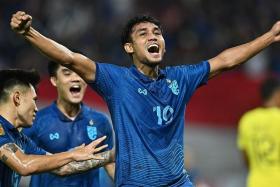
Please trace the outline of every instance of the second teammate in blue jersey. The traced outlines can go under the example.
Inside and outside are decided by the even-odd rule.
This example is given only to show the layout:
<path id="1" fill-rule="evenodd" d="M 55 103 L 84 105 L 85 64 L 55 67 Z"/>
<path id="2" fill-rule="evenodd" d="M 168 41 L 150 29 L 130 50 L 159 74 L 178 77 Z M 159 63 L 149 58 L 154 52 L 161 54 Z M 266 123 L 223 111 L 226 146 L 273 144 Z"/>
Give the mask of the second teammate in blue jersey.
<path id="1" fill-rule="evenodd" d="M 254 40 L 250 42 L 224 51 L 212 59 L 193 65 L 174 66 L 163 69 L 159 68 L 165 52 L 165 44 L 160 23 L 152 17 L 146 16 L 135 17 L 128 22 L 123 33 L 122 44 L 126 53 L 130 54 L 133 64 L 130 68 L 96 62 L 78 53 L 73 52 L 52 40 L 42 35 L 31 26 L 32 16 L 20 11 L 11 18 L 11 26 L 14 31 L 20 34 L 35 47 L 51 58 L 75 71 L 87 82 L 105 99 L 111 113 L 116 135 L 116 173 L 115 178 L 116 186 L 181 186 L 188 187 L 193 186 L 190 181 L 183 165 L 183 135 L 185 106 L 189 101 L 195 90 L 209 79 L 225 70 L 230 69 L 246 61 L 257 53 L 271 44 L 280 40 L 280 22 L 276 23 L 271 30 Z"/>
<path id="2" fill-rule="evenodd" d="M 84 143 L 87 144 L 96 139 L 105 135 L 107 137 L 104 143 L 109 145 L 108 149 L 111 149 L 113 145 L 113 138 L 111 124 L 105 115 L 95 111 L 82 103 L 86 88 L 86 84 L 83 79 L 74 72 L 65 67 L 51 61 L 48 65 L 51 84 L 56 87 L 58 96 L 56 101 L 49 106 L 41 110 L 37 113 L 36 120 L 31 128 L 24 129 L 24 133 L 30 137 L 39 146 L 51 153 L 55 153 L 64 152 Z M 61 187 L 66 186 L 95 187 L 102 186 L 99 180 L 99 169 L 94 169 L 86 172 L 65 177 L 60 177 L 51 173 L 45 173 L 32 176 L 30 186 L 41 187 L 57 186 Z M 114 163 L 105 165 L 105 167 L 108 173 L 113 177 L 114 173 Z"/>

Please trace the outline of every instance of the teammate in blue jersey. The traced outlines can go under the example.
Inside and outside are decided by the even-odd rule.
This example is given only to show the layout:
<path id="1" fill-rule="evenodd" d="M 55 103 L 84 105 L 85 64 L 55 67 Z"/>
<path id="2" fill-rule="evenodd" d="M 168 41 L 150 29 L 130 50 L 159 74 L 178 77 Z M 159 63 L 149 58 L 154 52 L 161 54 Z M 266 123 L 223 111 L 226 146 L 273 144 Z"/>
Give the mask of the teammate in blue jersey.
<path id="1" fill-rule="evenodd" d="M 47 107 L 39 111 L 32 127 L 24 129 L 24 133 L 34 141 L 39 146 L 51 153 L 56 153 L 70 150 L 71 149 L 84 143 L 88 144 L 93 140 L 105 135 L 107 137 L 104 142 L 111 149 L 113 145 L 112 129 L 110 123 L 105 115 L 95 111 L 82 103 L 86 88 L 86 84 L 82 78 L 69 69 L 54 62 L 49 62 L 48 67 L 51 84 L 57 88 L 57 100 Z M 58 187 L 69 186 L 92 187 L 104 186 L 99 180 L 99 169 L 98 169 L 79 174 L 68 176 L 63 178 L 50 173 L 46 173 L 32 176 L 30 186 L 37 187 L 60 186 Z M 114 172 L 114 164 L 109 164 L 105 166 L 107 171 L 113 178 Z"/>
<path id="2" fill-rule="evenodd" d="M 93 154 L 102 150 L 108 146 L 105 145 L 95 148 L 107 137 L 105 136 L 94 141 L 86 146 L 82 145 L 68 152 L 57 153 L 52 155 L 40 148 L 31 140 L 22 133 L 20 131 L 21 128 L 30 127 L 36 115 L 37 109 L 36 102 L 37 96 L 34 88 L 39 80 L 39 74 L 33 71 L 13 70 L 1 70 L 0 73 L 0 153 L 0 187 L 17 187 L 20 179 L 20 175 L 28 175 L 42 172 L 51 171 L 56 174 L 60 175 L 64 175 L 82 172 L 95 167 L 99 167 L 111 161 L 114 152 L 108 151 L 97 154 Z"/>
<path id="3" fill-rule="evenodd" d="M 32 17 L 24 12 L 20 11 L 13 15 L 11 22 L 11 28 L 47 56 L 77 73 L 104 98 L 108 105 L 111 114 L 116 136 L 116 170 L 115 181 L 117 186 L 193 186 L 190 181 L 183 165 L 183 135 L 185 107 L 196 89 L 207 82 L 211 78 L 225 70 L 230 69 L 244 62 L 272 43 L 280 41 L 280 22 L 276 23 L 270 31 L 250 42 L 224 51 L 217 56 L 213 58 L 194 65 L 187 65 L 168 67 L 160 70 L 159 66 L 165 53 L 165 44 L 160 23 L 154 18 L 147 16 L 139 16 L 130 20 L 125 27 L 122 42 L 124 49 L 131 57 L 133 65 L 129 68 L 103 63 L 96 62 L 78 53 L 73 52 L 54 41 L 42 35 L 31 26 Z"/>

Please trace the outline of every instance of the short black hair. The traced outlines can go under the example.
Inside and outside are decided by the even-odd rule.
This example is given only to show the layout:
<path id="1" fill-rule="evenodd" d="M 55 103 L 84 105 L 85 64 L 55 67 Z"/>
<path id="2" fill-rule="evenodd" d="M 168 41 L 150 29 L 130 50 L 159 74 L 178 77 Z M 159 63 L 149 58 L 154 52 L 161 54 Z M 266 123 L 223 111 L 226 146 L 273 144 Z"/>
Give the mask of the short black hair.
<path id="1" fill-rule="evenodd" d="M 28 87 L 31 85 L 30 84 L 35 88 L 37 84 L 38 84 L 40 80 L 40 76 L 38 72 L 37 71 L 33 69 L 31 70 L 11 69 L 6 69 L 8 70 L 0 70 L 0 101 L 6 101 L 7 98 L 9 94 L 8 90 L 16 86 L 23 86 Z"/>
<path id="2" fill-rule="evenodd" d="M 124 26 L 121 37 L 121 42 L 122 46 L 126 43 L 131 42 L 131 36 L 132 30 L 134 26 L 140 23 L 147 22 L 153 23 L 154 24 L 159 27 L 159 28 L 163 33 L 162 28 L 160 21 L 153 17 L 149 15 L 139 15 L 132 18 L 133 19 L 128 20 L 127 24 Z"/>
<path id="3" fill-rule="evenodd" d="M 48 72 L 50 77 L 56 76 L 56 73 L 60 65 L 60 64 L 53 61 L 49 61 L 48 64 Z"/>
<path id="4" fill-rule="evenodd" d="M 263 101 L 266 101 L 270 99 L 276 90 L 280 89 L 280 80 L 276 78 L 272 77 L 274 78 L 269 78 L 264 81 L 263 82 L 261 85 L 260 89 L 261 97 Z"/>

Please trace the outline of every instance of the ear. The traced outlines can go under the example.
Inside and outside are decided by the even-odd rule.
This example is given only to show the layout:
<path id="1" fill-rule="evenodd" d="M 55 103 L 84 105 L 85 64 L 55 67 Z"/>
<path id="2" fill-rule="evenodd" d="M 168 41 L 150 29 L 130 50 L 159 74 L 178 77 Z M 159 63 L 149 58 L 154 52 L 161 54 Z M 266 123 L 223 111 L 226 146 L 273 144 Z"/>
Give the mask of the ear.
<path id="1" fill-rule="evenodd" d="M 134 51 L 132 44 L 133 43 L 125 43 L 124 46 L 125 51 L 129 54 L 133 53 Z"/>
<path id="2" fill-rule="evenodd" d="M 21 93 L 19 91 L 15 91 L 14 93 L 13 91 L 13 95 L 12 98 L 13 102 L 16 107 L 20 105 L 21 101 Z"/>
<path id="3" fill-rule="evenodd" d="M 57 86 L 56 82 L 57 80 L 55 76 L 51 76 L 50 79 L 51 84 L 55 87 Z"/>

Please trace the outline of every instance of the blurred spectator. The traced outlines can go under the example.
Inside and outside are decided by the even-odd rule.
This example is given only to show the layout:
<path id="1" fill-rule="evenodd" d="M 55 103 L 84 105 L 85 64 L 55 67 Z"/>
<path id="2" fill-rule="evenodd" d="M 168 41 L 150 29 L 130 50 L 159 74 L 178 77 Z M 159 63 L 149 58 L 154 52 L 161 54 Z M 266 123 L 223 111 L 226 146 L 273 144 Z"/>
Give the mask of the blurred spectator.
<path id="1" fill-rule="evenodd" d="M 92 1 L 86 0 L 81 2 L 72 0 L 31 0 L 21 1 L 17 0 L 11 1 L 5 0 L 1 3 L 0 12 L 1 16 L 0 27 L 0 35 L 5 37 L 0 37 L 0 53 L 1 65 L 5 64 L 12 67 L 22 67 L 26 63 L 29 68 L 31 63 L 15 52 L 30 48 L 27 44 L 19 40 L 14 40 L 14 33 L 11 32 L 8 25 L 12 13 L 16 10 L 23 10 L 29 13 L 35 17 L 33 24 L 46 34 L 53 33 L 50 37 L 63 43 L 72 48 L 78 48 L 86 52 L 87 56 L 112 62 L 118 64 L 129 66 L 129 61 L 122 51 L 119 47 L 120 30 L 118 29 L 125 19 L 133 15 L 143 13 L 148 13 L 159 18 L 163 21 L 164 27 L 169 29 L 164 31 L 168 53 L 165 61 L 165 65 L 174 65 L 183 63 L 195 63 L 202 59 L 206 59 L 212 57 L 223 49 L 251 39 L 266 30 L 280 17 L 280 13 L 277 7 L 280 7 L 280 1 L 269 0 L 231 1 L 215 0 L 211 1 L 191 0 L 180 0 L 176 1 L 168 0 L 124 0 Z M 245 72 L 252 76 L 252 72 L 260 74 L 270 71 L 280 73 L 280 55 L 277 49 L 269 48 L 264 55 L 256 58 L 265 58 L 266 63 L 264 65 L 245 68 Z M 34 62 L 42 60 L 39 55 L 33 55 L 29 54 Z M 44 72 L 45 67 L 41 67 L 41 71 Z M 106 28 L 110 28 L 105 32 L 102 30 Z M 169 48 L 176 49 L 168 51 Z"/>

